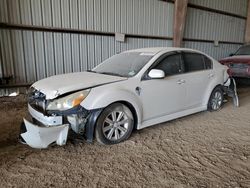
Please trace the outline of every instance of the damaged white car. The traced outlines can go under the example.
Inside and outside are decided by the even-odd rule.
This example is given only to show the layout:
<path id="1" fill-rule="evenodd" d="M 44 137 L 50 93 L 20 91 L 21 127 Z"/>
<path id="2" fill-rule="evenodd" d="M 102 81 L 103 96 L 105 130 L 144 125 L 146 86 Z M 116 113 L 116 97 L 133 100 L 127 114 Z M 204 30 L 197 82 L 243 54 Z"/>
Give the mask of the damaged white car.
<path id="1" fill-rule="evenodd" d="M 196 50 L 176 48 L 147 48 L 123 52 L 108 59 L 90 71 L 53 76 L 39 81 L 33 84 L 30 89 L 29 96 L 28 109 L 30 117 L 26 117 L 21 127 L 21 140 L 33 148 L 45 148 L 54 142 L 58 145 L 62 145 L 66 144 L 69 131 L 86 138 L 87 141 L 92 142 L 95 136 L 97 141 L 103 144 L 115 144 L 126 140 L 131 134 L 134 129 L 141 129 L 153 125 L 205 110 L 216 111 L 222 107 L 224 94 L 228 94 L 233 97 L 236 105 L 238 105 L 238 100 L 234 80 L 229 78 L 227 71 L 227 67 L 222 65 L 212 58 L 205 54 Z"/>

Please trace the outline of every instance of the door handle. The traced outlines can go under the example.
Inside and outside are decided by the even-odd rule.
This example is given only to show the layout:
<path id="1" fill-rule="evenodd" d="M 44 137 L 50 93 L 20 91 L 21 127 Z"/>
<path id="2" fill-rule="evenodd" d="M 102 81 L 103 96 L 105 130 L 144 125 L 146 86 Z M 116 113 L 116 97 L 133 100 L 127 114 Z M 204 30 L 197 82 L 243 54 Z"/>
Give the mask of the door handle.
<path id="1" fill-rule="evenodd" d="M 180 80 L 179 81 L 178 79 L 177 84 L 184 84 L 186 81 L 182 79 Z"/>
<path id="2" fill-rule="evenodd" d="M 209 78 L 211 78 L 215 76 L 213 75 L 215 74 L 211 73 L 209 74 Z"/>

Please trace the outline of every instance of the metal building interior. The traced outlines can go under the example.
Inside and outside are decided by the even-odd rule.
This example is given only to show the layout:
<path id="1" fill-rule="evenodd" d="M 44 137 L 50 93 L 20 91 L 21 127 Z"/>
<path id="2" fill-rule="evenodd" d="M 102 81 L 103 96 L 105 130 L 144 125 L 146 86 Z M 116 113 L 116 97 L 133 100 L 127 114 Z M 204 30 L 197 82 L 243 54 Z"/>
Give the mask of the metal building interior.
<path id="1" fill-rule="evenodd" d="M 150 47 L 179 47 L 197 49 L 207 54 L 217 60 L 224 58 L 235 52 L 243 45 L 250 42 L 250 4 L 248 0 L 97 0 L 0 0 L 0 97 L 1 104 L 0 143 L 0 187 L 58 187 L 214 187 L 250 187 L 250 132 L 249 123 L 250 91 L 248 83 L 238 90 L 241 107 L 237 108 L 232 107 L 231 103 L 227 103 L 218 116 L 213 113 L 204 112 L 168 122 L 166 126 L 158 125 L 135 132 L 129 140 L 120 144 L 106 147 L 95 144 L 88 144 L 84 142 L 79 144 L 70 143 L 63 147 L 55 147 L 45 150 L 37 150 L 26 147 L 17 142 L 20 122 L 27 111 L 26 102 L 26 92 L 30 85 L 39 80 L 55 75 L 90 70 L 111 56 L 127 50 Z M 13 98 L 6 97 L 17 90 L 20 95 Z M 222 124 L 218 129 L 217 124 Z M 210 129 L 215 130 L 208 133 Z"/>

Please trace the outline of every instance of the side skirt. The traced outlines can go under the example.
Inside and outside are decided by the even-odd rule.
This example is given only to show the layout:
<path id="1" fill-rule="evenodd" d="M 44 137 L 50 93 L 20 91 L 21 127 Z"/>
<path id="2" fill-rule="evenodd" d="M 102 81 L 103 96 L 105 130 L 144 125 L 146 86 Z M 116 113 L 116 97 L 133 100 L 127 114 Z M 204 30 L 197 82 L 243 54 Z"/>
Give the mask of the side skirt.
<path id="1" fill-rule="evenodd" d="M 148 120 L 143 122 L 141 126 L 139 127 L 138 128 L 138 129 L 142 129 L 153 125 L 161 123 L 175 119 L 189 115 L 199 112 L 208 110 L 207 109 L 207 106 L 202 106 L 200 107 L 186 110 L 172 114 L 160 117 L 153 119 Z"/>

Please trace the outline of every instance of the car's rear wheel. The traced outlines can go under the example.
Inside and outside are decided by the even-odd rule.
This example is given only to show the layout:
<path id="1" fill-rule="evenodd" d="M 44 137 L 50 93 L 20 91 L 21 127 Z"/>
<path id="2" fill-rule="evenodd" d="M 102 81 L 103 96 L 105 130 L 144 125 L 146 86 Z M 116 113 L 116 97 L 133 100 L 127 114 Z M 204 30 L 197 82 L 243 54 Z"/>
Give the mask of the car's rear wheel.
<path id="1" fill-rule="evenodd" d="M 224 96 L 223 95 L 223 91 L 221 87 L 216 87 L 213 91 L 210 97 L 208 104 L 208 110 L 211 111 L 215 111 L 219 110 L 222 106 L 223 104 L 223 100 Z"/>
<path id="2" fill-rule="evenodd" d="M 134 125 L 134 120 L 133 115 L 131 111 L 126 105 L 119 103 L 115 103 L 105 108 L 99 117 L 97 121 L 95 132 L 95 135 L 98 142 L 102 144 L 107 144 L 107 145 L 120 143 L 121 142 L 125 140 L 131 135 Z"/>

